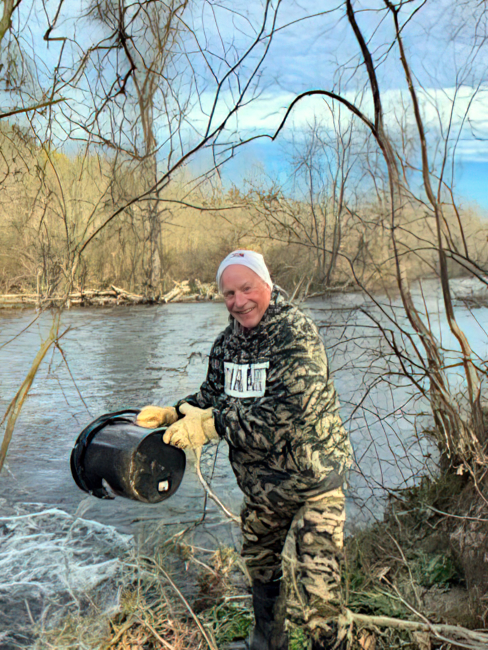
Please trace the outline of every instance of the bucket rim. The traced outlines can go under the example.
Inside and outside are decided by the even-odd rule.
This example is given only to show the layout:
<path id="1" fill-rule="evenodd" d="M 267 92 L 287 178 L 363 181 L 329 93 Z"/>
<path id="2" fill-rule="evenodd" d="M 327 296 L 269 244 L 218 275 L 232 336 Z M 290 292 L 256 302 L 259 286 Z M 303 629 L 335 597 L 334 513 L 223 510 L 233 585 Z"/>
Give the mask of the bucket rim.
<path id="1" fill-rule="evenodd" d="M 123 417 L 129 415 L 137 415 L 141 409 L 125 409 L 102 415 L 90 423 L 82 430 L 77 439 L 71 453 L 70 460 L 70 466 L 73 479 L 80 489 L 99 498 L 106 499 L 113 499 L 114 497 L 104 488 L 90 490 L 87 485 L 84 475 L 84 458 L 87 450 L 91 442 L 98 432 L 108 424 L 120 422 L 135 423 L 133 418 Z"/>

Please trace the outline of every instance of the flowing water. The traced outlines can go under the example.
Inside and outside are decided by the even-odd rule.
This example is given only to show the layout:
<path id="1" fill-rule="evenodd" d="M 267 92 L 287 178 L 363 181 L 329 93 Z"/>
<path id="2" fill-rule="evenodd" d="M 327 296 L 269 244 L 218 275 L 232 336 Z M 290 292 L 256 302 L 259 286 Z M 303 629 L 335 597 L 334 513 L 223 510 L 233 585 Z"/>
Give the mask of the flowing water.
<path id="1" fill-rule="evenodd" d="M 146 505 L 120 498 L 110 501 L 100 501 L 81 492 L 70 477 L 69 457 L 74 441 L 83 427 L 100 414 L 151 403 L 169 404 L 198 389 L 206 373 L 206 356 L 217 333 L 228 323 L 225 305 L 211 302 L 142 307 L 126 307 L 77 310 L 63 313 L 60 349 L 53 349 L 42 364 L 18 420 L 8 455 L 8 464 L 0 476 L 0 647 L 7 647 L 8 630 L 29 614 L 23 604 L 28 593 L 40 610 L 47 603 L 75 601 L 101 584 L 116 585 L 131 538 L 140 544 L 166 536 L 202 518 L 205 500 L 190 460 L 180 490 L 165 503 Z M 432 447 L 416 433 L 429 420 L 417 417 L 424 407 L 405 382 L 389 375 L 378 330 L 361 308 L 371 306 L 362 296 L 351 294 L 311 301 L 307 306 L 323 333 L 342 404 L 342 414 L 352 437 L 356 462 L 350 476 L 347 508 L 349 530 L 381 514 L 385 490 L 409 485 L 431 465 Z M 49 312 L 37 318 L 33 310 L 0 312 L 0 413 L 4 412 L 25 376 L 53 321 Z M 225 443 L 207 449 L 202 466 L 215 491 L 234 512 L 238 512 L 242 497 L 226 458 Z M 239 532 L 212 503 L 207 506 L 203 534 L 213 542 L 239 545 Z M 460 323 L 475 342 L 479 355 L 486 359 L 488 308 L 477 309 L 471 314 L 462 307 L 459 311 Z M 438 323 L 433 325 L 446 346 L 456 348 L 447 332 L 435 282 L 427 286 L 429 309 Z"/>

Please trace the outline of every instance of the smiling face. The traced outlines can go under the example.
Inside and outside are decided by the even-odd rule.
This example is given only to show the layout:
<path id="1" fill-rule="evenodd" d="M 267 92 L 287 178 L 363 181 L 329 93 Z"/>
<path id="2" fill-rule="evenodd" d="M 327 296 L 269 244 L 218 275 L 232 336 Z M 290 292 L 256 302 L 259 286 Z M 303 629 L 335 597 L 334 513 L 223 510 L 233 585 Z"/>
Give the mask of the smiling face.
<path id="1" fill-rule="evenodd" d="M 233 264 L 227 267 L 223 273 L 221 280 L 222 291 L 228 311 L 245 329 L 252 329 L 258 325 L 270 303 L 271 289 L 256 273 L 246 266 Z"/>

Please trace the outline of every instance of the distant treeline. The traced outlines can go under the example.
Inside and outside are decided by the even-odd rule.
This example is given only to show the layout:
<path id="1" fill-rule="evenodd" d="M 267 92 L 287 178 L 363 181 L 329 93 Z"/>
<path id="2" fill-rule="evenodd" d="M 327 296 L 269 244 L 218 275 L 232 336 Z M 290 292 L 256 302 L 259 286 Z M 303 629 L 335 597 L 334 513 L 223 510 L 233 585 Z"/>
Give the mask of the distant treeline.
<path id="1" fill-rule="evenodd" d="M 164 189 L 130 205 L 111 220 L 111 215 L 148 187 L 143 164 L 136 168 L 119 156 L 67 155 L 39 147 L 16 127 L 6 126 L 0 133 L 0 241 L 0 293 L 37 292 L 49 297 L 71 281 L 71 290 L 102 289 L 115 285 L 131 292 L 154 297 L 168 292 L 178 280 L 212 282 L 220 260 L 235 247 L 252 248 L 264 253 L 275 281 L 286 289 L 311 293 L 342 288 L 353 288 L 359 283 L 368 288 L 390 287 L 396 283 L 388 199 L 383 191 L 357 190 L 349 195 L 344 182 L 342 189 L 324 183 L 316 190 L 289 196 L 271 183 L 247 183 L 240 189 L 226 190 L 209 182 L 196 184 L 182 174 Z M 394 225 L 398 253 L 410 278 L 436 275 L 435 221 L 425 204 L 405 202 Z M 473 209 L 463 210 L 463 235 L 457 226 L 460 216 L 453 207 L 446 209 L 447 250 L 458 251 L 456 261 L 449 255 L 450 275 L 464 274 L 462 259 L 464 247 L 469 247 L 471 258 L 487 263 L 488 222 Z M 77 250 L 85 246 L 80 263 L 74 264 Z"/>

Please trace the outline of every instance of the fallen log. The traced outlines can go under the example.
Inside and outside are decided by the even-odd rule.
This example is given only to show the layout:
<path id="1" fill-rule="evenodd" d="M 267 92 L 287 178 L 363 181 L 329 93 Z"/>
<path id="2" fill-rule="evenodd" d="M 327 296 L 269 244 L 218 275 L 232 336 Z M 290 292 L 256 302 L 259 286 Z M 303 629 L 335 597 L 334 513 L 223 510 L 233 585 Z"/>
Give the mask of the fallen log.
<path id="1" fill-rule="evenodd" d="M 7 307 L 13 307 L 17 305 L 33 305 L 37 307 L 53 304 L 61 304 L 65 303 L 67 307 L 74 306 L 122 305 L 153 304 L 163 304 L 171 302 L 194 302 L 218 298 L 217 286 L 212 283 L 202 283 L 196 279 L 195 284 L 196 290 L 192 290 L 189 280 L 179 282 L 175 281 L 173 289 L 161 297 L 148 297 L 128 291 L 122 288 L 111 285 L 111 289 L 86 289 L 82 291 L 73 291 L 67 296 L 63 294 L 56 294 L 49 296 L 35 293 L 15 294 L 6 294 L 0 295 L 0 305 Z"/>
<path id="2" fill-rule="evenodd" d="M 6 299 L 4 296 L 0 296 L 0 304 L 3 304 L 7 306 L 18 304 L 32 304 L 34 305 L 42 303 L 50 302 L 54 302 L 59 299 L 51 297 L 47 298 L 30 297 L 26 297 L 26 295 L 19 294 L 14 298 L 10 297 Z"/>
<path id="3" fill-rule="evenodd" d="M 191 292 L 189 281 L 185 280 L 186 281 L 180 282 L 174 281 L 175 287 L 171 291 L 164 295 L 161 299 L 163 303 L 173 302 L 177 300 L 180 300 L 183 295 Z"/>
<path id="4" fill-rule="evenodd" d="M 73 292 L 68 295 L 69 299 L 86 298 L 94 297 L 98 296 L 103 297 L 116 297 L 117 295 L 115 291 L 105 290 L 86 290 L 82 292 Z M 63 299 L 60 296 L 59 299 Z"/>
<path id="5" fill-rule="evenodd" d="M 14 298 L 18 299 L 19 297 L 30 298 L 37 298 L 39 294 L 34 293 L 32 294 L 4 294 L 0 295 L 0 299 L 7 299 Z"/>
<path id="6" fill-rule="evenodd" d="M 183 294 L 180 290 L 176 292 L 171 292 L 167 295 L 162 298 L 163 303 L 165 303 L 174 302 L 179 300 Z"/>
<path id="7" fill-rule="evenodd" d="M 424 621 L 416 621 L 399 619 L 391 617 L 359 614 L 346 609 L 344 614 L 340 615 L 338 621 L 339 627 L 346 631 L 352 623 L 362 627 L 384 627 L 396 629 L 405 630 L 412 632 L 423 632 L 430 635 L 434 639 L 449 643 L 456 647 L 466 648 L 470 650 L 485 650 L 488 646 L 488 634 L 484 631 L 473 630 L 457 625 L 442 624 L 432 623 L 424 618 Z"/>
<path id="8" fill-rule="evenodd" d="M 116 287 L 112 284 L 111 287 L 116 294 L 121 297 L 125 299 L 134 300 L 143 300 L 144 296 L 138 294 L 134 294 L 125 290 L 121 288 Z"/>
<path id="9" fill-rule="evenodd" d="M 197 302 L 203 300 L 204 298 L 205 297 L 200 294 L 194 293 L 187 295 L 182 295 L 177 301 L 175 300 L 171 301 L 173 302 Z"/>

